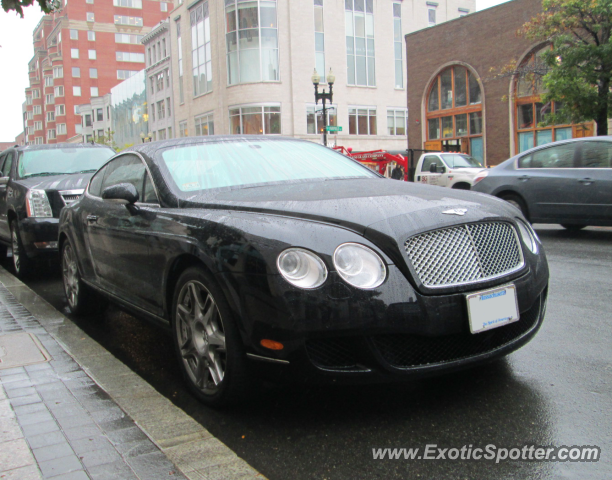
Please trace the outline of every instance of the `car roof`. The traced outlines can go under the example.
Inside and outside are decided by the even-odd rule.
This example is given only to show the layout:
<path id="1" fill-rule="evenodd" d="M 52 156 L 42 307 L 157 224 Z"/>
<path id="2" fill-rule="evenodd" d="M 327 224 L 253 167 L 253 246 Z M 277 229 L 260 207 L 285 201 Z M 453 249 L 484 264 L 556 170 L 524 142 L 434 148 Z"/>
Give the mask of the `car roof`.
<path id="1" fill-rule="evenodd" d="M 562 140 L 541 145 L 533 147 L 520 153 L 511 158 L 517 158 L 534 152 L 543 149 L 558 145 L 574 143 L 580 142 L 601 141 L 605 141 L 612 142 L 612 135 L 606 135 L 608 136 L 603 136 L 585 137 Z"/>
<path id="2" fill-rule="evenodd" d="M 106 145 L 87 143 L 59 143 L 57 144 L 43 144 L 33 145 L 19 146 L 11 147 L 4 152 L 6 152 L 10 150 L 23 151 L 53 150 L 58 149 L 76 149 L 89 148 L 98 148 L 113 149 Z"/>

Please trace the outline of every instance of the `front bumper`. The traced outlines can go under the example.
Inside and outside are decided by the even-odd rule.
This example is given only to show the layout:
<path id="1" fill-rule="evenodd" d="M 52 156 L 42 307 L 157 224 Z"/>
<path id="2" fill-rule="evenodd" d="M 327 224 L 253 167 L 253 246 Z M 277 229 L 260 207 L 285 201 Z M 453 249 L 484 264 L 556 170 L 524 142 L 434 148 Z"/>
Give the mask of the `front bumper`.
<path id="1" fill-rule="evenodd" d="M 58 253 L 58 244 L 59 218 L 36 218 L 28 217 L 19 221 L 19 231 L 24 249 L 28 257 L 32 258 L 37 257 L 56 256 Z"/>

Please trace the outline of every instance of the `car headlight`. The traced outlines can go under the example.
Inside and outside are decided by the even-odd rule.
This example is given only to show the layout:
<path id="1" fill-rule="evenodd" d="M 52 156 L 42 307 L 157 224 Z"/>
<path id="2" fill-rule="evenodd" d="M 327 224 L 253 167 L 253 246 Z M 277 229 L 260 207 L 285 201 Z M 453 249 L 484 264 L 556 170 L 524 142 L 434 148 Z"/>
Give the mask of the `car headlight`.
<path id="1" fill-rule="evenodd" d="M 521 219 L 517 218 L 516 220 L 523 241 L 528 248 L 532 253 L 536 254 L 539 250 L 538 245 L 540 241 L 536 233 L 531 226 L 522 221 Z"/>
<path id="2" fill-rule="evenodd" d="M 485 170 L 481 172 L 474 178 L 473 183 L 473 185 L 475 185 L 488 176 L 489 173 L 488 170 Z"/>
<path id="3" fill-rule="evenodd" d="M 333 260 L 336 269 L 338 273 L 347 283 L 358 288 L 365 289 L 372 289 L 378 287 L 385 281 L 386 275 L 386 268 L 382 259 L 371 249 L 363 245 L 352 243 L 347 243 L 339 246 L 334 253 Z"/>
<path id="4" fill-rule="evenodd" d="M 278 257 L 277 262 L 277 266 L 281 274 L 288 282 L 297 287 L 307 289 L 313 289 L 322 285 L 327 278 L 328 272 L 324 263 L 318 256 L 311 252 L 300 248 L 289 248 L 281 253 Z"/>
<path id="5" fill-rule="evenodd" d="M 49 201 L 45 190 L 32 189 L 27 191 L 26 200 L 26 204 L 28 217 L 53 217 L 53 215 Z"/>

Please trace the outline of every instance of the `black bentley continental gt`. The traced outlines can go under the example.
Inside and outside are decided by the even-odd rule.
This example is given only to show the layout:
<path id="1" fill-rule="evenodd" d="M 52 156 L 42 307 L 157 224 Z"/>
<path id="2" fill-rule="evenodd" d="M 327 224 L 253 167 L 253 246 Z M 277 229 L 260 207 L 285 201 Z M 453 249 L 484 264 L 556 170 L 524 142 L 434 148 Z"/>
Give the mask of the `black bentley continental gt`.
<path id="1" fill-rule="evenodd" d="M 76 313 L 87 312 L 108 299 L 171 330 L 182 369 L 192 391 L 208 405 L 221 405 L 239 399 L 256 373 L 275 380 L 373 382 L 413 378 L 481 364 L 516 350 L 534 337 L 544 318 L 549 274 L 546 259 L 536 233 L 515 206 L 486 195 L 389 180 L 337 152 L 310 142 L 278 137 L 246 136 L 217 137 L 211 136 L 142 144 L 117 154 L 93 176 L 83 196 L 62 210 L 59 235 L 65 291 L 70 308 Z"/>

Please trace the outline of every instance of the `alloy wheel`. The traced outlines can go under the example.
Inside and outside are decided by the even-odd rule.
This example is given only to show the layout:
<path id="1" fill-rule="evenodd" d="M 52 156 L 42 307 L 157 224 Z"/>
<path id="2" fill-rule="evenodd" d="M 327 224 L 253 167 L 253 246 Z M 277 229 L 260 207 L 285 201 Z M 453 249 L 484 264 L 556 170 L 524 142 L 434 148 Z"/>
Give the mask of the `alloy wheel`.
<path id="1" fill-rule="evenodd" d="M 203 393 L 207 395 L 213 395 L 218 391 L 225 376 L 227 357 L 226 341 L 223 323 L 218 307 L 212 295 L 203 284 L 195 280 L 186 282 L 179 294 L 176 309 L 176 321 L 175 326 L 180 355 L 186 371 L 192 383 Z"/>
<path id="2" fill-rule="evenodd" d="M 70 244 L 68 244 L 63 248 L 62 264 L 63 282 L 66 295 L 69 304 L 72 309 L 76 306 L 78 301 L 79 287 L 78 269 L 75 256 Z"/>
<path id="3" fill-rule="evenodd" d="M 13 262 L 16 273 L 19 273 L 21 265 L 19 241 L 18 235 L 16 229 L 13 229 L 11 233 L 12 247 L 12 254 Z"/>

